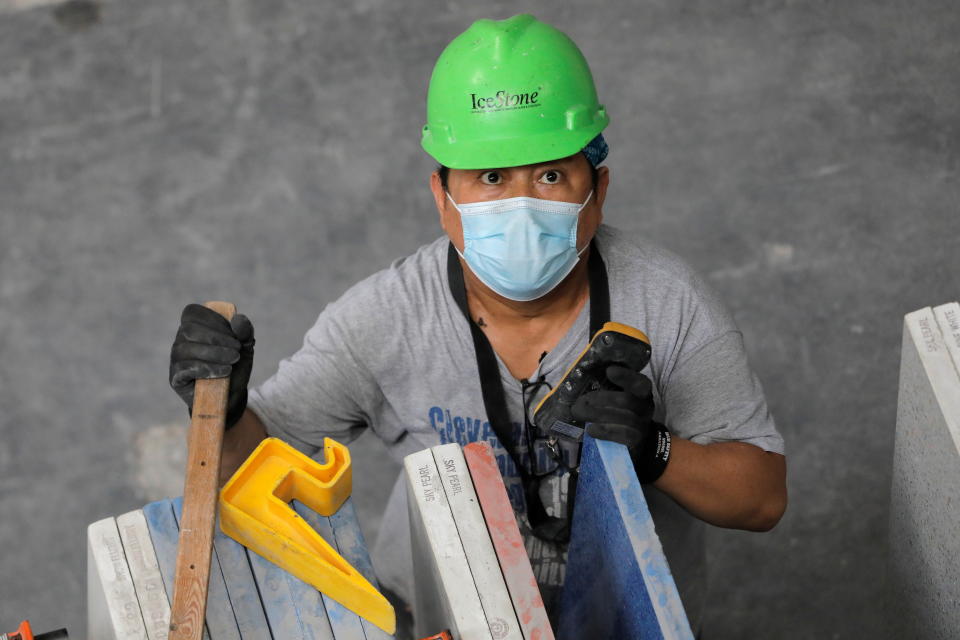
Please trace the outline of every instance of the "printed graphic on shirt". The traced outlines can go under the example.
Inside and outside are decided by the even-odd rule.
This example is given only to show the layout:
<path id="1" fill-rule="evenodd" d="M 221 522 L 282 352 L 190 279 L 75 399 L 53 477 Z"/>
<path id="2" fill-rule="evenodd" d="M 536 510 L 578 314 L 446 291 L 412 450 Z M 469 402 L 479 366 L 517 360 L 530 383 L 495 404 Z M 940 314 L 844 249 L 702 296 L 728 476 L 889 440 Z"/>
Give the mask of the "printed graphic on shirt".
<path id="1" fill-rule="evenodd" d="M 525 512 L 525 502 L 519 474 L 513 459 L 499 441 L 489 422 L 479 417 L 465 417 L 453 414 L 451 410 L 435 406 L 429 410 L 429 421 L 433 429 L 439 434 L 441 444 L 456 443 L 464 446 L 473 442 L 486 441 L 490 443 L 500 471 L 505 481 L 508 495 L 515 512 L 521 513 Z M 519 423 L 511 423 L 514 441 L 522 442 L 523 425 Z M 522 448 L 521 464 L 527 464 L 525 447 Z"/>
<path id="2" fill-rule="evenodd" d="M 434 406 L 428 411 L 428 418 L 432 428 L 439 434 L 441 444 L 457 443 L 462 446 L 479 441 L 487 441 L 493 449 L 501 474 L 504 478 L 511 504 L 516 512 L 523 513 L 527 510 L 519 473 L 513 458 L 502 444 L 488 421 L 478 417 L 465 417 L 452 413 L 450 409 Z M 511 422 L 513 441 L 518 443 L 516 453 L 520 462 L 526 469 L 530 469 L 529 453 L 523 423 Z M 557 466 L 545 447 L 539 446 L 537 450 L 537 470 L 539 475 L 552 470 Z M 551 504 L 545 501 L 545 509 L 551 514 Z M 554 498 L 560 500 L 560 494 L 552 489 Z M 548 482 L 548 476 L 543 481 Z"/>

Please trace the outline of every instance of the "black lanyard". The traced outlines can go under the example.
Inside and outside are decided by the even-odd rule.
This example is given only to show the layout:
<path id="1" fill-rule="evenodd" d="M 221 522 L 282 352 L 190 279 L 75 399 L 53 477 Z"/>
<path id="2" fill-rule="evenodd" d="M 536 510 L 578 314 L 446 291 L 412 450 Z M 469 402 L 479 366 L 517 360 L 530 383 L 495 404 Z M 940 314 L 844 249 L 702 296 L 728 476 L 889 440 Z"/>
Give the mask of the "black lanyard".
<path id="1" fill-rule="evenodd" d="M 467 321 L 471 331 L 477 362 L 483 400 L 488 420 L 494 432 L 513 460 L 526 485 L 527 474 L 517 453 L 517 444 L 514 440 L 496 355 L 486 336 L 470 316 L 462 268 L 455 248 L 452 243 L 448 247 L 447 267 L 450 292 Z M 591 242 L 588 263 L 588 277 L 590 301 L 590 328 L 588 340 L 610 319 L 609 285 L 605 265 L 595 242 Z M 527 452 L 531 459 L 534 454 L 532 450 Z M 535 508 L 528 504 L 528 509 Z"/>

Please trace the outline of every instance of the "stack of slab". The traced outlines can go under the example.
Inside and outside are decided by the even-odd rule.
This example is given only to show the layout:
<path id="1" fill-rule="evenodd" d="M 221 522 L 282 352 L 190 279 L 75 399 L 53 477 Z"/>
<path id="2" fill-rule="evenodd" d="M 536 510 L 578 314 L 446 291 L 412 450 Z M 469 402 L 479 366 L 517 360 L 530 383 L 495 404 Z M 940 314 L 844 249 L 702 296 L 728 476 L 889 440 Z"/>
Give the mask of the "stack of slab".
<path id="1" fill-rule="evenodd" d="M 473 443 L 461 449 L 457 444 L 442 445 L 407 456 L 405 462 L 415 574 L 415 621 L 419 631 L 449 627 L 457 640 L 493 639 L 553 640 L 554 635 L 495 459 L 487 443 Z M 584 444 L 564 589 L 561 594 L 556 637 L 561 640 L 588 637 L 598 640 L 694 639 L 626 447 L 615 443 L 595 441 L 588 437 Z"/>
<path id="2" fill-rule="evenodd" d="M 449 628 L 455 640 L 555 640 L 496 459 L 487 443 L 474 443 L 462 448 L 456 444 L 443 445 L 409 455 L 405 460 L 414 559 L 415 619 L 421 637 Z M 642 492 L 625 446 L 585 439 L 557 637 L 561 640 L 579 638 L 588 632 L 593 639 L 693 639 Z M 143 509 L 93 523 L 88 530 L 88 637 L 103 640 L 167 638 L 182 505 L 180 498 L 147 504 Z M 215 535 L 205 623 L 204 639 L 381 640 L 392 637 L 302 581 L 223 534 L 218 525 Z M 295 500 L 294 510 L 374 586 L 377 582 L 350 499 L 332 516 L 324 518 Z"/>
<path id="3" fill-rule="evenodd" d="M 891 637 L 930 638 L 956 638 L 960 624 L 960 450 L 960 305 L 954 302 L 934 308 L 924 308 L 906 315 L 904 323 L 891 494 L 889 549 L 889 603 Z"/>
<path id="4" fill-rule="evenodd" d="M 404 460 L 407 484 L 414 569 L 416 630 L 425 635 L 437 629 L 449 629 L 456 640 L 553 640 L 553 635 L 496 462 L 488 445 L 476 442 L 462 450 L 458 444 L 441 445 L 409 455 Z"/>
<path id="5" fill-rule="evenodd" d="M 88 637 L 96 640 L 131 639 L 155 640 L 167 638 L 182 498 L 149 503 L 143 509 L 93 523 L 88 527 Z M 384 640 L 392 637 L 320 592 L 224 535 L 217 526 L 214 540 L 204 634 L 204 639 Z M 377 583 L 352 502 L 348 499 L 334 515 L 324 518 L 297 502 L 292 503 L 296 512 L 373 585 Z"/>

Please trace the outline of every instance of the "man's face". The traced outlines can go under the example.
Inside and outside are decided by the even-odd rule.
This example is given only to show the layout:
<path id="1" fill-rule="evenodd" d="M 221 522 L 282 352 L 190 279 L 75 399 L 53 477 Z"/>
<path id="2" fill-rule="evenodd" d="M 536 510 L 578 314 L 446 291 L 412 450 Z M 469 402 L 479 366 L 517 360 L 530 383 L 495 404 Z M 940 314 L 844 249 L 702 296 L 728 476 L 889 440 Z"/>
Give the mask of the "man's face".
<path id="1" fill-rule="evenodd" d="M 594 193 L 578 216 L 577 247 L 581 250 L 592 239 L 602 219 L 602 206 L 609 180 L 608 167 L 599 167 L 596 187 L 593 183 L 591 168 L 583 154 L 579 152 L 566 158 L 542 163 L 497 169 L 470 170 L 450 169 L 448 176 L 448 189 L 453 199 L 459 204 L 502 199 L 523 196 L 556 201 L 583 203 L 593 188 Z M 440 216 L 441 225 L 457 249 L 462 253 L 464 249 L 460 214 L 447 197 L 438 172 L 431 175 L 431 187 Z"/>

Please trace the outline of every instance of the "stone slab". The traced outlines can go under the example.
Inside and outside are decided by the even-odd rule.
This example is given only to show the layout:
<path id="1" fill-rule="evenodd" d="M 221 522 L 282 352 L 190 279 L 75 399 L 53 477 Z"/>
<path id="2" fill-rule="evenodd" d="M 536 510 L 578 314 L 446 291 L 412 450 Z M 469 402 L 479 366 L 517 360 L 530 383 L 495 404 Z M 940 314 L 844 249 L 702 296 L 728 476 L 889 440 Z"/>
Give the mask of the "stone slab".
<path id="1" fill-rule="evenodd" d="M 342 556 L 375 587 L 379 587 L 368 550 L 354 506 L 352 498 L 349 498 L 336 513 L 328 518 L 336 541 L 336 547 Z M 364 631 L 366 640 L 388 640 L 394 638 L 368 620 L 361 618 L 361 625 Z"/>
<path id="2" fill-rule="evenodd" d="M 170 604 L 167 598 L 157 559 L 143 512 L 138 509 L 117 517 L 116 522 L 134 584 L 144 623 L 149 640 L 167 640 L 170 617 Z"/>
<path id="3" fill-rule="evenodd" d="M 432 447 L 432 452 L 459 536 L 461 540 L 487 622 L 491 634 L 495 640 L 523 640 L 521 629 L 479 504 L 473 482 L 460 445 L 455 443 Z"/>
<path id="4" fill-rule="evenodd" d="M 215 551 L 211 555 L 211 564 L 209 574 L 207 600 L 205 619 L 206 630 L 212 640 L 240 640 L 240 634 L 237 623 L 225 584 L 222 571 L 218 557 Z M 183 497 L 177 497 L 171 501 L 178 527 L 181 520 L 183 505 Z"/>
<path id="5" fill-rule="evenodd" d="M 960 426 L 960 382 L 932 310 L 926 308 L 906 315 L 904 322 L 890 509 L 888 593 L 886 607 L 892 637 L 907 637 L 925 640 L 955 638 L 960 625 L 960 457 L 957 442 Z"/>
<path id="6" fill-rule="evenodd" d="M 557 630 L 558 640 L 579 640 L 588 629 L 591 640 L 693 640 L 693 636 L 644 496 L 626 448 L 618 443 L 596 440 L 587 436 L 584 441 L 564 586 L 560 596 Z"/>
<path id="7" fill-rule="evenodd" d="M 325 594 L 320 592 L 332 632 L 336 640 L 365 640 L 365 633 L 359 616 Z M 339 551 L 329 517 L 321 516 L 302 503 L 294 500 L 293 505 L 296 512 L 336 550 Z"/>
<path id="8" fill-rule="evenodd" d="M 553 640 L 554 636 L 544 605 L 504 483 L 490 445 L 485 442 L 476 442 L 463 447 L 463 453 L 470 472 L 486 525 L 492 541 L 525 640 Z"/>
<path id="9" fill-rule="evenodd" d="M 89 525 L 87 530 L 88 550 L 87 579 L 88 595 L 88 637 L 100 640 L 148 640 L 135 590 L 115 519 L 108 517 Z"/>
<path id="10" fill-rule="evenodd" d="M 409 510 L 415 584 L 414 613 L 415 631 L 421 636 L 431 635 L 448 628 L 458 640 L 491 640 L 491 636 L 467 559 L 445 493 L 432 453 L 428 448 L 405 457 L 404 462 Z"/>
<path id="11" fill-rule="evenodd" d="M 214 537 L 214 550 L 218 559 L 227 591 L 241 637 L 245 640 L 254 640 L 270 637 L 269 627 L 249 560 L 245 548 L 222 532 L 218 521 Z"/>

